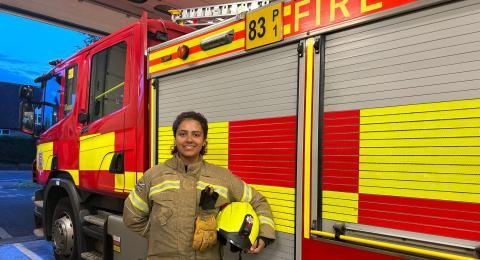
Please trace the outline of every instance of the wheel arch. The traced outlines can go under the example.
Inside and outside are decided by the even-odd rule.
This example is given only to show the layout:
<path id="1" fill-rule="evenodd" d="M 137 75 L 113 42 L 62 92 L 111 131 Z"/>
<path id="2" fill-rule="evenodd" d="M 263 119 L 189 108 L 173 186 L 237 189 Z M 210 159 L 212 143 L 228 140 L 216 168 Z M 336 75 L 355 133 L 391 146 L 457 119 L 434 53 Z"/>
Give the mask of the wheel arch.
<path id="1" fill-rule="evenodd" d="M 84 247 L 84 239 L 82 233 L 82 221 L 80 213 L 82 208 L 81 205 L 82 200 L 71 177 L 68 173 L 61 172 L 57 172 L 51 176 L 45 188 L 45 197 L 44 214 L 43 223 L 45 236 L 47 240 L 52 240 L 52 224 L 55 207 L 62 198 L 68 197 L 70 203 L 73 211 L 75 222 L 75 238 L 77 239 L 80 253 Z"/>

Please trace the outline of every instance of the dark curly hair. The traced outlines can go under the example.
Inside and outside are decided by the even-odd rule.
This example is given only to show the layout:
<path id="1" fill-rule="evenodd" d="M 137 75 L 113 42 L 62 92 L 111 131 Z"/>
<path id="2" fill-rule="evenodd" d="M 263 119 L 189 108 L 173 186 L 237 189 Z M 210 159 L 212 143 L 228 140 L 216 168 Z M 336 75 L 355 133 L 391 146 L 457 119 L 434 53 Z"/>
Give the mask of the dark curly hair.
<path id="1" fill-rule="evenodd" d="M 179 126 L 183 121 L 187 119 L 191 119 L 196 121 L 199 122 L 202 128 L 204 135 L 204 139 L 206 140 L 207 139 L 208 131 L 208 122 L 206 118 L 200 113 L 192 111 L 187 111 L 189 112 L 183 112 L 178 115 L 172 125 L 173 135 L 175 137 Z M 206 145 L 202 147 L 200 153 L 202 156 L 206 153 L 207 143 L 206 141 Z M 171 153 L 174 154 L 178 152 L 176 145 L 174 145 L 172 149 Z"/>

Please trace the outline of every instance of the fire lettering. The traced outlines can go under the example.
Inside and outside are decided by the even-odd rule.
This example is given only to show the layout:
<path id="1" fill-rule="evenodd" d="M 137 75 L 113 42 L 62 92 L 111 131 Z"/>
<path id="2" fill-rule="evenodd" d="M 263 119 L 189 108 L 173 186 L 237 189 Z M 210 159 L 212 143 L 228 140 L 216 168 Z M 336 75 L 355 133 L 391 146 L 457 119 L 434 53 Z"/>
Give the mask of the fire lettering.
<path id="1" fill-rule="evenodd" d="M 321 24 L 321 14 L 320 16 L 321 12 L 321 0 L 316 0 L 316 10 L 315 21 L 315 25 L 318 26 Z"/>
<path id="2" fill-rule="evenodd" d="M 323 27 L 353 19 L 358 17 L 365 16 L 384 10 L 418 1 L 420 0 L 393 0 L 389 1 L 381 0 L 292 0 L 284 4 L 284 11 L 283 15 L 284 23 L 284 36 L 289 37 L 296 34 L 313 30 Z"/>
<path id="3" fill-rule="evenodd" d="M 367 2 L 367 0 L 361 0 L 361 13 L 363 13 L 378 9 L 382 8 L 383 4 L 383 2 L 381 1 L 378 2 L 373 4 L 368 5 Z"/>
<path id="4" fill-rule="evenodd" d="M 308 17 L 309 15 L 309 11 L 301 12 L 300 14 L 300 7 L 301 7 L 310 3 L 310 0 L 305 0 L 295 3 L 295 11 L 294 16 L 295 14 L 294 26 L 294 30 L 296 33 L 299 29 L 299 20 L 304 17 Z"/>
<path id="5" fill-rule="evenodd" d="M 344 17 L 346 17 L 346 18 L 350 16 L 350 14 L 346 6 L 348 0 L 342 0 L 342 1 L 337 3 L 336 0 L 331 0 L 330 9 L 330 22 L 336 21 L 335 20 L 335 13 L 337 8 L 339 8 L 341 11 Z"/>

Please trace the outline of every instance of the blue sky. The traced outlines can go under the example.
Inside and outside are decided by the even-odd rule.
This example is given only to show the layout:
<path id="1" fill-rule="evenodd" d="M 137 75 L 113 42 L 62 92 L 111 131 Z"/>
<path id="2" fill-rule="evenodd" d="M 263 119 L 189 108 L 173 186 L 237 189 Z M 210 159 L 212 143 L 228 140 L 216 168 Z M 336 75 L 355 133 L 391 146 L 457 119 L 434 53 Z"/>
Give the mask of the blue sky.
<path id="1" fill-rule="evenodd" d="M 51 68 L 48 62 L 55 59 L 63 58 L 67 58 L 79 50 L 84 46 L 84 39 L 88 36 L 82 33 L 56 26 L 0 12 L 0 32 L 2 35 L 0 42 L 0 81 L 22 84 L 39 85 L 32 81 L 42 74 L 48 72 Z"/>

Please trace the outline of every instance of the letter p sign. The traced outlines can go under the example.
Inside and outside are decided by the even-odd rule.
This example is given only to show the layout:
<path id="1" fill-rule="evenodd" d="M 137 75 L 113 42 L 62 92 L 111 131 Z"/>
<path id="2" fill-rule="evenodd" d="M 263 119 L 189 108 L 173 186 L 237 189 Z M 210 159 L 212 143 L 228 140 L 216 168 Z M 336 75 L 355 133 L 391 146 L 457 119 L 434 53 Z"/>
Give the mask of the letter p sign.
<path id="1" fill-rule="evenodd" d="M 272 13 L 272 22 L 274 22 L 276 18 L 279 14 L 279 9 L 274 9 Z"/>

